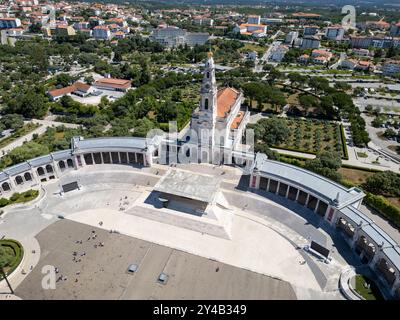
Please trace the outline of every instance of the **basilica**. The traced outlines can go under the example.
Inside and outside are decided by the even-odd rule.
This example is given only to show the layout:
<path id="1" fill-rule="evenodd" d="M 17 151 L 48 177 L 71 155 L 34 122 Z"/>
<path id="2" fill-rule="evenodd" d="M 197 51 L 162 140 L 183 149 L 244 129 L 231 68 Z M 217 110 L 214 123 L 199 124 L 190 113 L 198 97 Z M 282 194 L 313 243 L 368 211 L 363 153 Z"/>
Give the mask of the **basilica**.
<path id="1" fill-rule="evenodd" d="M 245 127 L 249 119 L 249 111 L 241 109 L 241 103 L 243 99 L 243 93 L 235 88 L 227 87 L 218 89 L 216 83 L 214 59 L 210 51 L 206 63 L 200 93 L 200 106 L 194 110 L 191 120 L 190 128 L 197 133 L 199 145 L 202 150 L 209 149 L 213 150 L 217 149 L 222 150 L 226 158 L 232 158 L 232 152 L 237 151 L 243 151 L 242 139 Z M 200 155 L 200 156 L 200 162 L 209 162 Z M 229 160 L 223 163 L 232 162 Z"/>

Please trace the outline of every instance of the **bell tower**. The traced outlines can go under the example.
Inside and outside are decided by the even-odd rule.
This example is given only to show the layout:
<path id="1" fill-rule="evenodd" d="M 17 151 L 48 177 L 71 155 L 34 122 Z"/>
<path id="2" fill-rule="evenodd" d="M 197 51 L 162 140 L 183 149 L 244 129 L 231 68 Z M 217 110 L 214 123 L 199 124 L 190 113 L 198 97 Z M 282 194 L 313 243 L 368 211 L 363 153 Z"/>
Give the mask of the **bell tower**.
<path id="1" fill-rule="evenodd" d="M 214 145 L 214 137 L 215 125 L 217 113 L 217 88 L 215 76 L 215 67 L 212 52 L 209 52 L 207 60 L 205 64 L 205 68 L 200 93 L 200 104 L 198 114 L 199 114 L 197 132 L 200 143 L 204 145 L 207 144 L 213 147 Z"/>

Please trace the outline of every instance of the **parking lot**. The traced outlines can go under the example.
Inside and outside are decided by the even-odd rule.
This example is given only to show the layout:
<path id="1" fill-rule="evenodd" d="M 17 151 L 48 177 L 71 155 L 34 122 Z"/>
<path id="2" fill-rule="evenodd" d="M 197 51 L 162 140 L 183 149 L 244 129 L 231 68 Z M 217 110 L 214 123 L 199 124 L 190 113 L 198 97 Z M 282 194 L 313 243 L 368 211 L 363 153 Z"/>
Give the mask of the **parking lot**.
<path id="1" fill-rule="evenodd" d="M 297 299 L 290 283 L 253 272 L 156 244 L 75 222 L 67 220 L 60 220 L 40 232 L 37 237 L 41 247 L 41 256 L 38 264 L 16 289 L 16 295 L 24 299 Z M 58 281 L 55 289 L 43 289 L 41 283 L 44 275 L 41 273 L 42 267 L 47 265 L 55 266 L 59 270 L 56 277 L 66 279 Z M 127 270 L 132 263 L 137 265 L 137 272 L 130 274 Z M 167 276 L 164 285 L 157 280 L 162 272 Z M 92 234 L 98 235 L 93 239 Z M 105 246 L 98 246 L 101 242 Z M 76 242 L 82 240 L 82 244 Z M 76 256 L 72 255 L 75 250 Z"/>
<path id="2" fill-rule="evenodd" d="M 96 89 L 96 91 L 101 94 L 95 95 L 90 95 L 86 97 L 82 97 L 75 95 L 71 95 L 72 99 L 78 102 L 85 104 L 94 105 L 98 105 L 100 102 L 102 97 L 107 97 L 108 100 L 112 102 L 121 97 L 125 95 L 125 92 L 117 91 L 112 90 Z"/>

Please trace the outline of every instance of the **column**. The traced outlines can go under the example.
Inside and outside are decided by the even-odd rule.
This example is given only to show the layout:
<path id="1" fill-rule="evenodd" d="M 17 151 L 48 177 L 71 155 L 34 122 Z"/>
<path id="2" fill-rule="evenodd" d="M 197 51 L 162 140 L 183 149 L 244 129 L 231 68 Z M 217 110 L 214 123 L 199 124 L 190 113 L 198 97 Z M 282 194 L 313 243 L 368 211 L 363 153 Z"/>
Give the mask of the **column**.
<path id="1" fill-rule="evenodd" d="M 104 164 L 103 154 L 104 153 L 100 152 L 101 162 L 101 164 Z"/>
<path id="2" fill-rule="evenodd" d="M 53 173 L 57 179 L 58 178 L 61 176 L 61 172 L 57 164 L 56 164 L 54 160 L 52 162 L 54 170 L 53 168 Z"/>
<path id="3" fill-rule="evenodd" d="M 281 181 L 278 181 L 277 188 L 275 194 L 279 194 L 280 182 Z"/>
<path id="4" fill-rule="evenodd" d="M 298 198 L 300 193 L 300 189 L 297 189 L 297 193 L 296 196 L 295 201 L 298 202 Z"/>
<path id="5" fill-rule="evenodd" d="M 35 169 L 31 167 L 30 171 L 29 171 L 32 177 L 32 182 L 36 182 L 36 184 L 40 184 L 40 180 L 37 174 L 37 172 L 38 171 L 34 170 Z"/>
<path id="6" fill-rule="evenodd" d="M 266 186 L 266 191 L 269 192 L 269 188 L 271 179 L 269 178 L 268 177 L 267 188 Z"/>
<path id="7" fill-rule="evenodd" d="M 286 193 L 285 198 L 288 198 L 290 187 L 290 185 L 288 185 Z"/>
<path id="8" fill-rule="evenodd" d="M 303 206 L 307 207 L 309 200 L 310 195 L 311 194 L 307 193 L 307 197 L 305 203 L 305 205 Z"/>
<path id="9" fill-rule="evenodd" d="M 395 294 L 395 292 L 400 286 L 400 279 L 399 272 L 397 272 L 396 280 L 394 282 L 391 289 L 391 293 L 394 297 Z"/>
<path id="10" fill-rule="evenodd" d="M 319 205 L 320 200 L 317 198 L 317 203 L 315 209 L 314 208 L 314 213 L 316 213 Z"/>
<path id="11" fill-rule="evenodd" d="M 121 164 L 120 152 L 117 152 L 119 164 Z"/>
<path id="12" fill-rule="evenodd" d="M 376 268 L 377 263 L 378 263 L 382 256 L 381 249 L 378 245 L 376 248 L 376 249 L 375 253 L 373 257 L 369 263 L 368 264 L 371 268 L 375 270 Z"/>

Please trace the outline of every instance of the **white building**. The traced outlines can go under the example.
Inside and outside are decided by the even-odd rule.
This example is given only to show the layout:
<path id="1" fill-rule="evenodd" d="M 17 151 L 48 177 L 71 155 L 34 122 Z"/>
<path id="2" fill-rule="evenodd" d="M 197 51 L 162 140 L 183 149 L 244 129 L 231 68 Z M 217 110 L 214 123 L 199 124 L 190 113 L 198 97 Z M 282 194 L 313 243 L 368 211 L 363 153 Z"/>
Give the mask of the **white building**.
<path id="1" fill-rule="evenodd" d="M 320 47 L 320 40 L 318 37 L 314 36 L 306 36 L 302 38 L 301 49 L 316 49 Z"/>
<path id="2" fill-rule="evenodd" d="M 0 29 L 4 29 L 17 28 L 21 27 L 21 20 L 17 18 L 14 18 L 6 17 L 4 18 L 0 18 Z"/>
<path id="3" fill-rule="evenodd" d="M 243 93 L 233 88 L 228 87 L 217 90 L 214 60 L 210 52 L 205 66 L 204 75 L 200 93 L 201 95 L 199 107 L 195 109 L 192 115 L 190 128 L 197 133 L 198 141 L 201 147 L 207 150 L 214 150 L 214 147 L 225 148 L 231 151 L 241 142 L 242 133 L 246 125 L 249 118 L 249 112 L 240 110 Z M 203 162 L 203 152 L 200 156 Z"/>
<path id="4" fill-rule="evenodd" d="M 112 39 L 111 38 L 111 32 L 107 26 L 106 26 L 100 25 L 102 26 L 97 26 L 93 28 L 93 32 L 92 34 L 95 39 L 106 40 Z"/>
<path id="5" fill-rule="evenodd" d="M 289 47 L 284 45 L 281 45 L 272 50 L 270 54 L 269 59 L 275 62 L 281 62 L 285 55 L 289 50 Z"/>
<path id="6" fill-rule="evenodd" d="M 325 37 L 330 40 L 337 40 L 339 41 L 343 39 L 344 35 L 344 28 L 341 26 L 329 26 L 331 27 L 327 27 L 325 31 Z"/>
<path id="7" fill-rule="evenodd" d="M 248 18 L 247 23 L 250 24 L 255 24 L 259 25 L 261 22 L 261 17 L 258 15 L 249 15 Z"/>
<path id="8" fill-rule="evenodd" d="M 209 33 L 191 33 L 177 27 L 171 26 L 167 26 L 169 27 L 164 27 L 155 29 L 150 37 L 150 39 L 168 47 L 175 47 L 181 45 L 188 44 L 189 46 L 193 46 L 197 44 L 202 45 L 208 41 L 209 37 Z"/>
<path id="9" fill-rule="evenodd" d="M 296 31 L 292 31 L 288 33 L 285 39 L 285 43 L 289 45 L 292 45 L 298 37 L 299 35 L 300 34 Z"/>
<path id="10" fill-rule="evenodd" d="M 392 60 L 391 61 L 385 62 L 382 67 L 381 70 L 383 74 L 383 75 L 387 75 L 391 76 L 400 73 L 400 61 Z"/>

